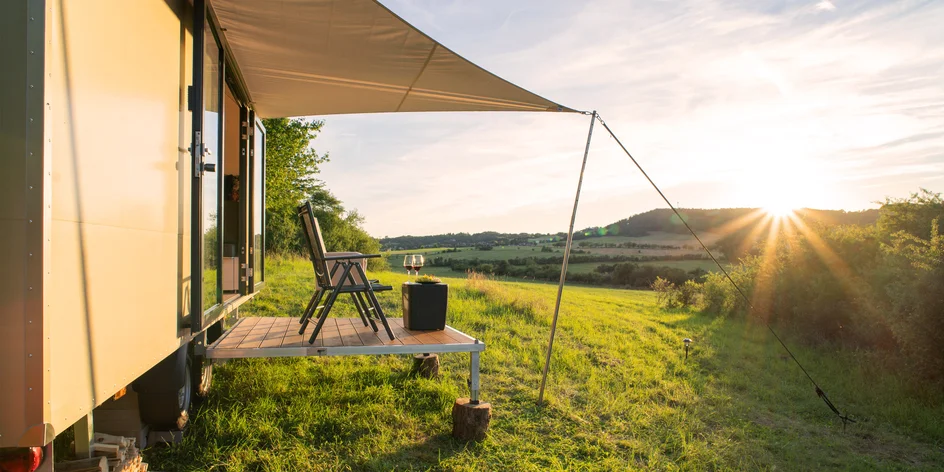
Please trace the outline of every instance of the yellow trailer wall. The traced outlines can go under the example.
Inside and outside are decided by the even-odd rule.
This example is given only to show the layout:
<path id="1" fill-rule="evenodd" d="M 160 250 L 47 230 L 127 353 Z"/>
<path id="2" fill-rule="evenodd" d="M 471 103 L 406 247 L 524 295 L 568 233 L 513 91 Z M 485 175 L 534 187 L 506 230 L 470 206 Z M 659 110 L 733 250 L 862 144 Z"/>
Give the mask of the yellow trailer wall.
<path id="1" fill-rule="evenodd" d="M 189 152 L 191 116 L 186 109 L 186 87 L 191 81 L 190 8 L 186 0 L 47 0 L 50 13 L 47 88 L 52 125 L 47 129 L 51 154 L 50 272 L 48 276 L 45 315 L 49 333 L 50 378 L 48 397 L 52 410 L 46 420 L 57 434 L 186 342 L 189 328 L 182 330 L 180 321 L 189 296 L 186 281 L 189 275 Z"/>

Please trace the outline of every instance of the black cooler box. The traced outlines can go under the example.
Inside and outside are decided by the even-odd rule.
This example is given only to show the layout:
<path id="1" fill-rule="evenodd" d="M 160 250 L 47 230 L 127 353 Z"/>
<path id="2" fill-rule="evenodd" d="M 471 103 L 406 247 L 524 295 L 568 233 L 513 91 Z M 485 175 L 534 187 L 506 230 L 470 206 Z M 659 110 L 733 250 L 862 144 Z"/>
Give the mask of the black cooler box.
<path id="1" fill-rule="evenodd" d="M 445 328 L 448 294 L 448 285 L 440 283 L 426 284 L 413 283 L 407 282 L 402 285 L 402 305 L 404 328 L 411 330 L 441 330 Z"/>

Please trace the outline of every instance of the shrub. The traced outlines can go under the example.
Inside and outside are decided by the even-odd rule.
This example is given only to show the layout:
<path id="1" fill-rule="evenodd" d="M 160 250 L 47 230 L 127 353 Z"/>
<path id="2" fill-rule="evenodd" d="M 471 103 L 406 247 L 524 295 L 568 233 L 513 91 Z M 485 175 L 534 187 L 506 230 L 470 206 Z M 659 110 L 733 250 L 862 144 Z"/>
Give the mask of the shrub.
<path id="1" fill-rule="evenodd" d="M 902 231 L 895 234 L 891 242 L 883 248 L 888 257 L 886 262 L 889 269 L 895 276 L 885 290 L 891 305 L 890 328 L 909 361 L 910 366 L 916 374 L 927 378 L 944 379 L 944 342 L 939 335 L 944 329 L 944 239 L 941 235 L 937 218 L 932 223 L 928 239 L 924 239 Z"/>
<path id="2" fill-rule="evenodd" d="M 686 280 L 682 285 L 677 285 L 661 277 L 657 276 L 650 286 L 657 294 L 657 303 L 664 308 L 688 308 L 696 305 L 701 293 L 701 285 L 692 280 Z"/>
<path id="3" fill-rule="evenodd" d="M 940 233 L 940 221 L 944 220 L 944 203 L 938 194 L 923 190 L 907 199 L 887 200 L 880 210 L 877 224 L 866 227 L 837 226 L 819 227 L 797 223 L 777 234 L 752 252 L 760 255 L 746 257 L 728 272 L 754 306 L 753 316 L 767 322 L 789 327 L 794 334 L 808 342 L 830 342 L 859 349 L 881 350 L 894 354 L 902 366 L 910 370 L 912 379 L 925 383 L 929 381 L 944 382 L 944 345 L 939 335 L 944 329 L 944 240 Z M 721 273 L 706 275 L 697 297 L 703 311 L 720 315 L 743 315 L 748 313 L 748 303 Z M 680 305 L 688 295 L 676 282 L 676 288 L 663 297 L 667 304 Z"/>
<path id="4" fill-rule="evenodd" d="M 701 285 L 693 280 L 686 280 L 683 284 L 676 289 L 677 295 L 677 302 L 679 306 L 685 308 L 693 306 L 697 304 L 701 291 Z"/>
<path id="5" fill-rule="evenodd" d="M 672 290 L 674 290 L 675 286 L 667 280 L 657 276 L 650 287 L 657 294 L 657 302 L 660 306 L 667 307 L 670 299 Z"/>

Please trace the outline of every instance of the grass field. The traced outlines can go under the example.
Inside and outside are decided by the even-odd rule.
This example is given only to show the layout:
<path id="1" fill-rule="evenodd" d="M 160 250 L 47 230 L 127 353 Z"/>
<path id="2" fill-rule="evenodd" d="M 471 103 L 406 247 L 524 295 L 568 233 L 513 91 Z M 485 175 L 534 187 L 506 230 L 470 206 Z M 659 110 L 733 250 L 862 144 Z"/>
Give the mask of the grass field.
<path id="1" fill-rule="evenodd" d="M 701 255 L 702 251 L 696 240 L 689 235 L 659 232 L 654 232 L 645 236 L 605 236 L 574 241 L 574 248 L 584 250 L 596 254 L 621 255 L 642 255 L 649 256 L 694 254 Z M 492 250 L 484 251 L 469 247 L 465 247 L 458 253 L 439 254 L 447 248 L 437 248 L 391 251 L 393 255 L 412 254 L 423 254 L 430 255 L 437 254 L 447 257 L 461 259 L 508 259 L 516 257 L 549 256 L 555 253 L 541 253 L 540 248 L 545 245 L 550 245 L 556 253 L 563 254 L 563 248 L 549 244 L 542 244 L 536 247 L 528 246 L 496 246 Z M 585 247 L 581 244 L 619 244 L 627 242 L 633 242 L 639 244 L 651 244 L 673 246 L 690 246 L 690 249 L 642 249 L 620 248 Z M 721 237 L 713 233 L 706 233 L 699 236 L 710 247 Z"/>
<path id="2" fill-rule="evenodd" d="M 484 442 L 466 444 L 451 439 L 451 407 L 455 397 L 466 396 L 467 354 L 442 354 L 442 377 L 435 381 L 411 377 L 409 356 L 240 360 L 216 367 L 214 391 L 195 413 L 183 444 L 144 452 L 152 470 L 177 471 L 204 470 L 252 471 L 261 470 L 672 470 L 938 470 L 944 459 L 944 395 L 939 391 L 917 393 L 870 355 L 794 346 L 796 353 L 839 406 L 860 420 L 844 429 L 762 327 L 685 311 L 666 312 L 656 307 L 652 292 L 573 287 L 566 289 L 545 407 L 535 406 L 555 289 L 552 285 L 450 279 L 449 324 L 487 342 L 482 358 L 483 399 L 493 404 L 490 434 Z M 305 260 L 273 259 L 267 262 L 267 288 L 240 312 L 245 316 L 299 316 L 311 291 L 311 267 Z M 399 316 L 397 289 L 381 297 L 389 316 Z M 406 276 L 394 272 L 377 274 L 382 281 L 398 286 Z M 681 340 L 684 336 L 695 339 L 690 357 L 685 361 Z M 346 303 L 340 316 L 353 316 Z"/>
<path id="3" fill-rule="evenodd" d="M 659 261 L 644 261 L 637 263 L 641 265 L 663 266 L 681 269 L 686 271 L 690 271 L 698 268 L 708 272 L 714 272 L 719 270 L 717 266 L 712 260 L 683 260 L 677 261 L 673 260 Z M 568 274 L 575 273 L 588 273 L 593 271 L 600 263 L 576 263 L 568 265 Z"/>
<path id="4" fill-rule="evenodd" d="M 447 248 L 438 248 L 411 250 L 405 250 L 395 251 L 391 253 L 391 257 L 400 256 L 399 261 L 402 262 L 402 254 L 423 254 L 427 256 L 440 256 L 453 259 L 469 260 L 474 258 L 492 260 L 511 259 L 517 257 L 550 257 L 555 255 L 559 257 L 563 255 L 563 248 L 553 248 L 554 252 L 551 253 L 541 252 L 541 247 L 519 246 L 497 246 L 490 250 L 479 250 L 470 247 L 460 248 L 460 252 L 450 253 L 443 253 Z"/>
<path id="5" fill-rule="evenodd" d="M 533 247 L 525 246 L 497 246 L 490 250 L 481 250 L 469 247 L 459 248 L 460 252 L 444 253 L 448 248 L 437 248 L 391 251 L 386 259 L 394 271 L 402 266 L 403 256 L 407 254 L 422 254 L 428 257 L 439 256 L 448 259 L 494 261 L 533 257 L 563 257 L 563 247 L 550 246 L 554 252 L 541 252 L 542 246 Z M 668 233 L 654 233 L 650 235 L 638 237 L 616 236 L 607 236 L 576 241 L 574 248 L 593 254 L 616 256 L 673 256 L 688 255 L 703 256 L 703 251 L 694 249 L 644 249 L 580 247 L 580 243 L 587 242 L 601 244 L 618 244 L 632 241 L 640 244 L 687 245 L 694 247 L 697 243 L 690 236 Z M 677 261 L 642 261 L 641 265 L 665 266 L 678 268 L 688 271 L 698 268 L 710 272 L 718 271 L 717 266 L 709 260 L 699 259 Z M 590 273 L 600 263 L 580 263 L 571 265 L 571 273 Z M 428 267 L 437 275 L 464 277 L 464 273 L 450 270 L 444 267 Z M 702 239 L 708 244 L 712 244 L 719 238 L 711 233 L 706 233 Z"/>

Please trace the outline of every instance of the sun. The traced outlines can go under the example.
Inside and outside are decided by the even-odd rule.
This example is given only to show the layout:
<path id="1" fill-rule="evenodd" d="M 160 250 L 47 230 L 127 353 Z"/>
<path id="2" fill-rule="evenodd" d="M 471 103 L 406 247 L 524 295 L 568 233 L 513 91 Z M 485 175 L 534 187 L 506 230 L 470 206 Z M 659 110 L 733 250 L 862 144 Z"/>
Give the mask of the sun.
<path id="1" fill-rule="evenodd" d="M 786 202 L 781 201 L 779 202 L 772 202 L 764 205 L 763 210 L 770 216 L 776 218 L 783 218 L 788 217 L 794 214 L 796 210 L 796 207 Z"/>

